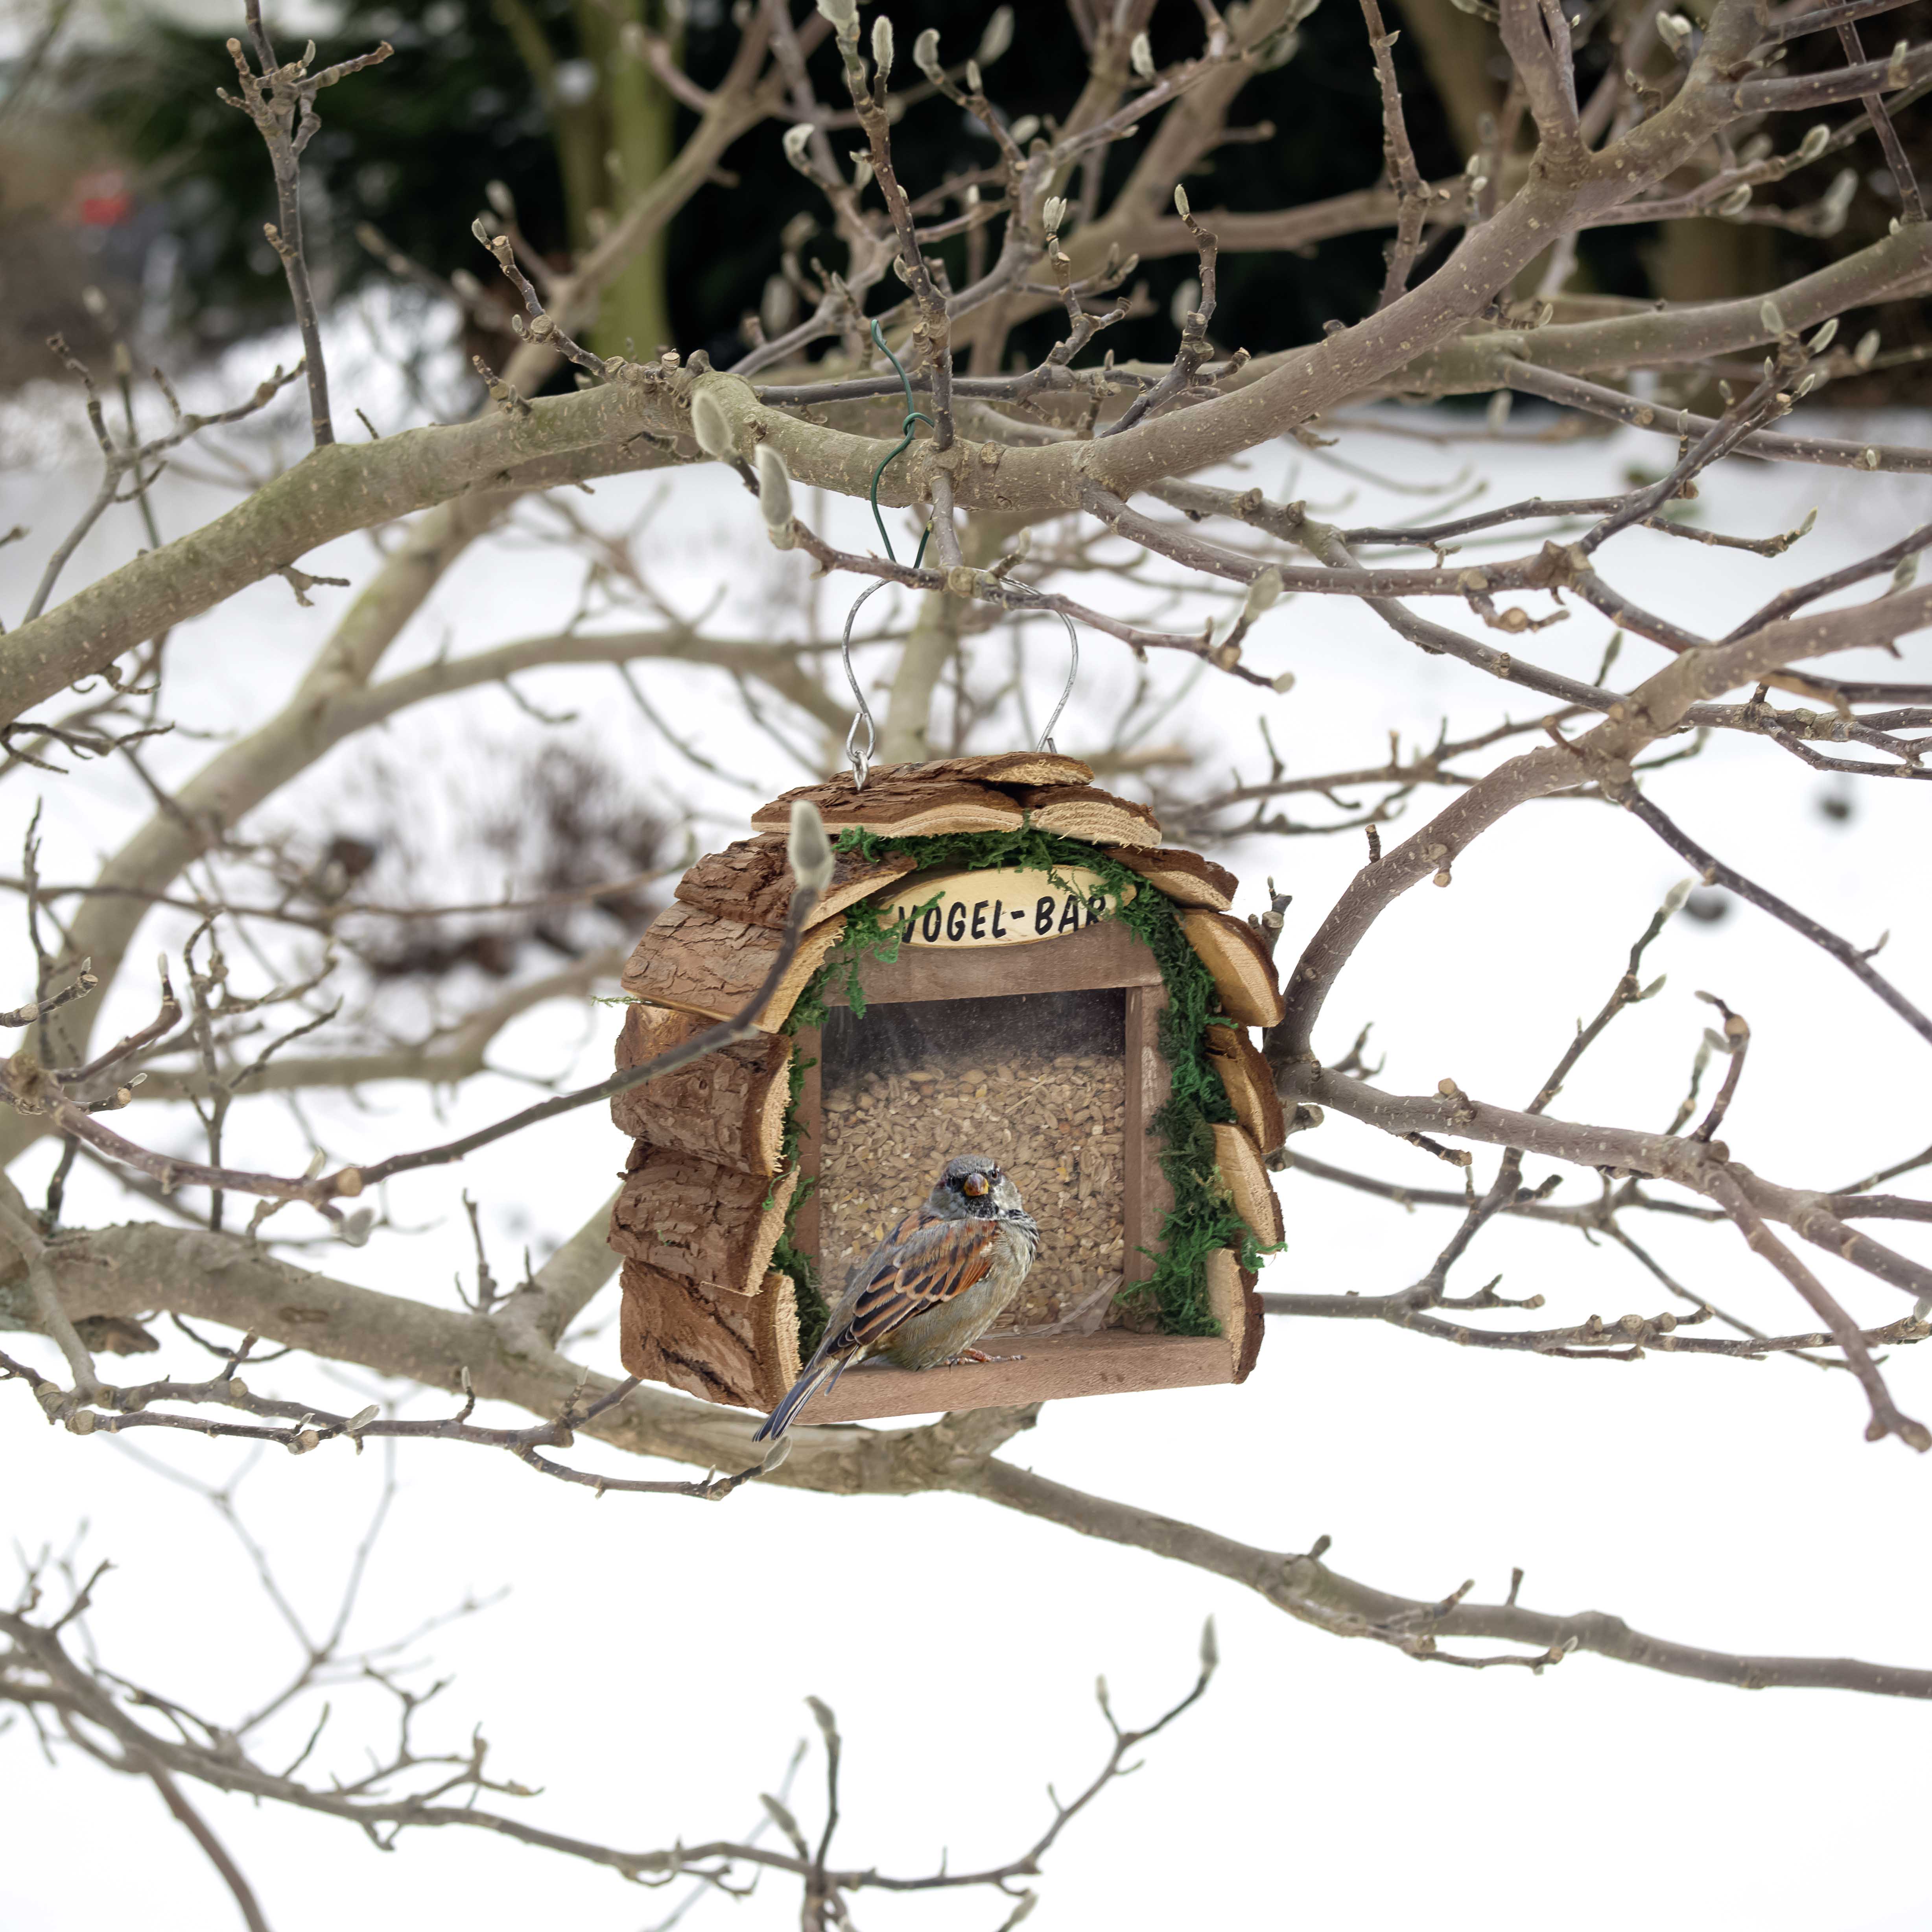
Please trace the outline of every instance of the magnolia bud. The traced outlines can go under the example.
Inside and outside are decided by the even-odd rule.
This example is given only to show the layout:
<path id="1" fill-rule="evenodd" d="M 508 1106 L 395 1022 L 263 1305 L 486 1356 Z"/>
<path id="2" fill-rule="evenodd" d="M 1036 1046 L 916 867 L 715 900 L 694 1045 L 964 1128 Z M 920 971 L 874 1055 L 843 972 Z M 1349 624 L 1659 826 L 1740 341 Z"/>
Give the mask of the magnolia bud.
<path id="1" fill-rule="evenodd" d="M 758 318 L 768 339 L 782 335 L 790 328 L 796 320 L 798 303 L 796 290 L 782 275 L 772 275 L 768 278 L 760 298 Z"/>
<path id="2" fill-rule="evenodd" d="M 1028 115 L 1015 122 L 1010 130 L 1010 136 L 1016 144 L 1023 146 L 1038 132 L 1041 124 L 1038 116 Z"/>
<path id="3" fill-rule="evenodd" d="M 788 862 L 800 889 L 822 893 L 831 882 L 836 862 L 821 816 L 814 806 L 807 800 L 797 800 L 792 808 L 787 849 Z"/>
<path id="4" fill-rule="evenodd" d="M 1065 200 L 1059 196 L 1048 196 L 1042 204 L 1042 218 L 1044 228 L 1048 236 L 1057 235 L 1064 217 L 1066 205 Z"/>
<path id="5" fill-rule="evenodd" d="M 803 172 L 809 172 L 806 158 L 807 150 L 814 130 L 809 124 L 796 124 L 788 128 L 782 138 L 782 146 L 787 160 L 794 168 Z"/>
<path id="6" fill-rule="evenodd" d="M 872 50 L 878 81 L 883 84 L 890 75 L 895 57 L 895 38 L 891 20 L 882 13 L 875 20 L 872 36 Z"/>
<path id="7" fill-rule="evenodd" d="M 1875 358 L 1880 345 L 1880 332 L 1875 328 L 1868 331 L 1862 336 L 1853 352 L 1853 362 L 1862 370 L 1868 369 Z"/>
<path id="8" fill-rule="evenodd" d="M 1178 213 L 1184 221 L 1191 213 L 1191 203 L 1184 187 L 1177 182 L 1174 191 L 1174 202 Z"/>
<path id="9" fill-rule="evenodd" d="M 1156 71 L 1148 34 L 1143 31 L 1136 35 L 1130 45 L 1130 58 L 1134 73 L 1143 80 L 1151 80 Z"/>
<path id="10" fill-rule="evenodd" d="M 1810 352 L 1815 355 L 1824 352 L 1834 338 L 1839 326 L 1838 318 L 1834 317 L 1829 320 L 1816 332 L 1807 346 Z"/>
<path id="11" fill-rule="evenodd" d="M 1759 317 L 1761 326 L 1768 335 L 1779 335 L 1784 332 L 1784 322 L 1780 310 L 1774 300 L 1767 296 L 1760 303 Z"/>
<path id="12" fill-rule="evenodd" d="M 977 62 L 988 66 L 996 62 L 1012 45 L 1015 18 L 1010 5 L 1000 5 L 991 16 L 976 51 Z"/>
<path id="13" fill-rule="evenodd" d="M 1808 130 L 1796 152 L 1795 160 L 1799 164 L 1808 164 L 1816 159 L 1823 153 L 1831 139 L 1831 130 L 1826 124 L 1819 123 Z"/>
<path id="14" fill-rule="evenodd" d="M 1750 184 L 1743 184 L 1735 188 L 1721 199 L 1716 206 L 1716 212 L 1721 217 L 1731 218 L 1739 214 L 1748 207 L 1753 198 L 1754 190 Z"/>
<path id="15" fill-rule="evenodd" d="M 1691 21 L 1682 14 L 1664 13 L 1658 16 L 1656 23 L 1658 34 L 1674 55 L 1680 54 L 1690 38 L 1694 30 Z M 825 0 L 819 0 L 822 9 Z"/>
<path id="16" fill-rule="evenodd" d="M 721 404 L 709 391 L 700 388 L 693 396 L 691 406 L 692 434 L 705 454 L 716 459 L 725 459 L 735 454 L 731 424 Z"/>
<path id="17" fill-rule="evenodd" d="M 1279 600 L 1282 591 L 1282 581 L 1279 568 L 1271 566 L 1260 572 L 1249 586 L 1240 616 L 1244 624 L 1250 624 Z"/>
<path id="18" fill-rule="evenodd" d="M 1696 884 L 1695 878 L 1687 876 L 1674 884 L 1666 893 L 1661 904 L 1660 910 L 1665 917 L 1670 917 L 1681 910 Z"/>
<path id="19" fill-rule="evenodd" d="M 983 81 L 977 60 L 969 58 L 965 66 L 965 76 L 968 93 L 976 95 L 983 93 Z"/>
<path id="20" fill-rule="evenodd" d="M 755 465 L 760 510 L 768 528 L 775 536 L 782 532 L 788 535 L 793 512 L 789 476 L 781 454 L 768 444 L 761 444 L 756 452 Z"/>
<path id="21" fill-rule="evenodd" d="M 840 38 L 856 38 L 857 26 L 857 0 L 817 0 L 817 10 L 830 22 Z"/>
<path id="22" fill-rule="evenodd" d="M 916 39 L 914 52 L 915 64 L 926 78 L 936 84 L 943 78 L 943 70 L 939 57 L 939 35 L 936 29 L 928 28 L 920 33 Z"/>

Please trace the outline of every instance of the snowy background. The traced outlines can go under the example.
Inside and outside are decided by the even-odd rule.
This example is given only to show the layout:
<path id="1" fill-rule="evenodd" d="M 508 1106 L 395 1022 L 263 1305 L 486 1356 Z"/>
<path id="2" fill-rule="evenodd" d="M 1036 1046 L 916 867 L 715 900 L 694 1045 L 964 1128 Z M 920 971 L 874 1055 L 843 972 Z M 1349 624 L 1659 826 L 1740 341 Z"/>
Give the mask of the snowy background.
<path id="1" fill-rule="evenodd" d="M 497 1774 L 542 1789 L 520 1814 L 556 1830 L 639 1849 L 747 1831 L 810 1729 L 802 1699 L 833 1706 L 848 1742 L 837 1856 L 900 1873 L 1014 1856 L 1105 1756 L 1096 1672 L 1130 1724 L 1191 1682 L 1202 1618 L 1216 1618 L 1225 1663 L 1210 1694 L 1052 1854 L 1036 1923 L 1901 1932 L 1932 1922 L 1922 1844 L 1922 1707 L 1823 1691 L 1743 1694 L 1581 1656 L 1536 1677 L 1423 1666 L 1291 1622 L 1232 1586 L 938 1496 L 828 1498 L 752 1486 L 724 1505 L 585 1493 L 477 1450 L 407 1445 L 353 1637 L 400 1637 L 466 1599 L 505 1594 L 412 1652 L 455 1680 L 422 1720 L 422 1738 L 458 1750 L 481 1725 Z M 1321 1533 L 1344 1574 L 1418 1597 L 1474 1580 L 1544 1610 L 1614 1611 L 1642 1630 L 1732 1650 L 1932 1662 L 1925 1464 L 1862 1438 L 1864 1403 L 1850 1377 L 1786 1360 L 1653 1357 L 1634 1366 L 1456 1350 L 1379 1327 L 1278 1321 L 1243 1388 L 1183 1391 L 1051 1406 L 1007 1453 L 1056 1478 L 1259 1545 L 1305 1550 Z M 1454 886 L 1409 893 L 1377 926 L 1333 995 L 1317 1049 L 1334 1059 L 1372 1019 L 1382 1085 L 1426 1093 L 1443 1078 L 1520 1105 L 1534 1093 L 1683 866 L 1627 815 L 1561 801 L 1518 811 L 1456 866 Z M 1736 1157 L 1778 1181 L 1843 1186 L 1928 1142 L 1925 1046 L 1886 1009 L 1796 935 L 1742 905 L 1713 924 L 1681 917 L 1652 950 L 1659 997 L 1616 1021 L 1552 1111 L 1660 1129 L 1719 992 L 1755 1029 L 1727 1136 Z M 292 1665 L 244 1555 L 206 1502 L 169 1472 L 225 1481 L 248 1460 L 226 1445 L 50 1431 L 19 1390 L 0 1390 L 5 1529 L 20 1548 L 112 1558 L 91 1624 L 112 1667 L 217 1714 L 247 1707 Z M 694 768 L 640 718 L 608 670 L 533 674 L 523 694 L 572 723 L 547 728 L 489 688 L 404 714 L 373 745 L 348 745 L 277 796 L 260 824 L 350 830 L 371 807 L 368 760 L 418 775 L 425 812 L 486 795 L 536 741 L 601 746 L 648 805 L 676 796 L 701 850 L 740 835 L 747 812 L 802 776 L 748 730 L 722 680 L 647 664 L 639 680 L 661 712 L 749 790 Z M 1759 740 L 1725 738 L 1649 782 L 1694 838 L 1862 945 L 1920 1003 L 1932 994 L 1932 900 L 1914 785 L 1834 781 Z M 1340 600 L 1284 600 L 1247 652 L 1295 687 L 1280 698 L 1210 678 L 1180 698 L 1157 736 L 1184 737 L 1208 772 L 1263 770 L 1259 717 L 1298 772 L 1371 765 L 1405 746 L 1549 707 L 1448 660 L 1424 656 Z M 680 1902 L 466 1832 L 406 1836 L 386 1858 L 351 1830 L 197 1791 L 280 1932 L 341 1924 L 646 1927 Z M 0 1738 L 0 1924 L 22 1932 L 73 1922 L 77 1893 L 136 1898 L 160 1932 L 231 1922 L 233 1907 L 146 1784 Z M 294 1257 L 354 1282 L 454 1306 L 452 1274 L 471 1265 L 460 1191 L 484 1203 L 500 1275 L 540 1261 L 602 1199 L 623 1148 L 600 1109 L 413 1175 L 387 1203 L 401 1228 Z M 1754 536 L 1819 507 L 1816 531 L 1775 561 L 1637 533 L 1618 539 L 1604 574 L 1676 621 L 1708 634 L 1932 513 L 1932 482 L 1732 462 L 1705 486 L 1707 526 Z M 806 572 L 764 548 L 755 508 L 716 471 L 610 480 L 577 506 L 608 528 L 655 509 L 642 545 L 658 590 L 721 635 L 803 634 Z M 608 1067 L 610 1009 L 559 1001 L 518 1022 L 440 1116 L 401 1088 L 307 1103 L 334 1156 L 368 1160 L 488 1120 L 524 1102 L 520 1073 L 590 1081 Z M 168 714 L 221 731 L 245 730 L 290 690 L 351 592 L 304 609 L 272 578 L 184 628 L 172 645 Z M 250 1465 L 235 1494 L 292 1598 L 325 1621 L 382 1487 L 385 1459 L 344 1448 Z M 1384 1293 L 1414 1280 L 1454 1226 L 1298 1176 L 1281 1176 L 1288 1244 L 1264 1286 Z M 16 621 L 47 549 L 92 488 L 70 392 L 32 392 L 0 424 L 0 615 Z M 580 567 L 522 539 L 478 548 L 404 634 L 384 674 L 556 628 L 575 605 Z M 1336 453 L 1411 488 L 1450 484 L 1467 457 L 1487 478 L 1486 503 L 1621 488 L 1675 446 L 1636 434 L 1458 448 L 1352 433 Z M 1627 1255 L 1548 1227 L 1497 1226 L 1463 1268 L 1549 1298 L 1528 1320 L 1670 1305 Z M 149 806 L 119 762 L 58 779 L 32 772 L 0 791 L 0 853 L 44 803 L 44 874 L 88 877 Z M 1632 1229 L 1694 1290 L 1777 1333 L 1810 1325 L 1790 1293 L 1726 1231 L 1633 1216 Z M 1264 904 L 1270 873 L 1294 900 L 1282 956 L 1290 958 L 1364 856 L 1360 834 L 1252 842 L 1220 854 Z M 1358 478 L 1288 443 L 1234 475 L 1351 522 L 1417 520 L 1432 500 Z M 419 392 L 400 389 L 371 338 L 398 326 L 340 319 L 337 412 L 388 431 L 440 412 L 433 358 Z M 1454 1176 L 1426 1154 L 1332 1117 L 1296 1146 L 1312 1156 L 1432 1188 Z M 1131 677 L 1122 647 L 1086 639 L 1080 686 L 1059 737 L 1077 752 L 1102 737 Z M 974 1895 L 856 1902 L 866 1928 L 992 1928 L 995 1902 Z M 272 1384 L 339 1407 L 401 1396 L 368 1377 L 298 1356 Z M 1525 653 L 1573 676 L 1594 674 L 1609 626 L 1581 608 Z M 341 1692 L 321 1762 L 360 1768 L 359 1739 L 386 1747 L 386 1709 Z M 687 1922 L 775 1928 L 794 1922 L 796 1894 L 770 1881 L 738 1904 L 702 1901 Z M 300 1169 L 301 1130 L 273 1105 L 244 1112 L 251 1166 Z M 126 557 L 139 539 L 132 509 L 114 512 L 64 579 L 70 592 Z M 157 494 L 165 535 L 178 535 L 233 500 L 172 478 Z M 579 1324 L 580 1360 L 616 1373 L 614 1281 Z M 1902 1298 L 1806 1252 L 1868 1322 L 1908 1312 Z M 152 982 L 130 964 L 98 1026 L 100 1038 L 149 1016 Z M 1932 1413 L 1932 1350 L 1895 1354 L 1888 1372 L 1902 1406 Z M 139 1213 L 80 1169 L 68 1203 L 76 1224 Z M 1858 677 L 1932 677 L 1932 647 L 1832 667 Z M 152 742 L 149 762 L 179 783 L 215 749 L 182 735 Z M 304 568 L 367 583 L 369 540 L 324 549 Z M 129 1118 L 152 1144 L 188 1145 L 185 1114 Z M 1924 440 L 1924 425 L 1834 421 L 1835 434 Z M 849 508 L 800 502 L 837 538 L 862 543 Z M 10 921 L 1 982 L 23 994 L 29 969 Z M 179 946 L 170 916 L 143 927 L 131 956 Z M 239 391 L 274 344 L 203 380 Z M 1662 655 L 1629 640 L 1616 674 L 1626 685 Z M 816 1760 L 794 1795 L 816 1829 Z M 52 1151 L 16 1166 L 38 1200 Z M 1060 659 L 1036 632 L 1036 694 Z"/>

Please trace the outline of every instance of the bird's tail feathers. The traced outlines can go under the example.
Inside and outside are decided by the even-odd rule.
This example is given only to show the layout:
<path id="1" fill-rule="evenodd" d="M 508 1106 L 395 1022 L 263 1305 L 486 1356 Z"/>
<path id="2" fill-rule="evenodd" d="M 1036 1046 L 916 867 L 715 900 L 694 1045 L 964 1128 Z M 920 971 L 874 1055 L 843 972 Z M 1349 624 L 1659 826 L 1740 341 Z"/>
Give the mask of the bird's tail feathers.
<path id="1" fill-rule="evenodd" d="M 847 1365 L 847 1358 L 829 1358 L 809 1364 L 752 1439 L 760 1442 L 774 1439 L 784 1433 L 796 1413 L 814 1395 L 834 1385 Z"/>

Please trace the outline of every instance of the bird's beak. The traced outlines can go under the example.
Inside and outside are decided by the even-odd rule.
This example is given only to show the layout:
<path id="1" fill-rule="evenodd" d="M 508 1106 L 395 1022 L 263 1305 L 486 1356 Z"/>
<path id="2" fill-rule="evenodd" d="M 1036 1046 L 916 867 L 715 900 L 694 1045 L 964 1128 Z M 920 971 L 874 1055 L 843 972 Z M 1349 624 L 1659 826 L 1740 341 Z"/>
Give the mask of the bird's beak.
<path id="1" fill-rule="evenodd" d="M 970 1198 L 982 1198 L 991 1191 L 991 1182 L 984 1174 L 976 1173 L 968 1176 L 962 1184 L 962 1192 Z"/>

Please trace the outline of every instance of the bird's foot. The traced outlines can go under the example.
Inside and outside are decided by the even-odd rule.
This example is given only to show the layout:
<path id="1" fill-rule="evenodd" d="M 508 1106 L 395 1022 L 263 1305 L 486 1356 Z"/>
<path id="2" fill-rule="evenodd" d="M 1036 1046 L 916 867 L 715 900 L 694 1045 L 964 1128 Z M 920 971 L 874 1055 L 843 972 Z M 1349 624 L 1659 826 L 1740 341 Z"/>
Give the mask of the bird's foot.
<path id="1" fill-rule="evenodd" d="M 988 1354 L 974 1348 L 968 1348 L 949 1360 L 947 1366 L 964 1365 L 968 1364 L 988 1365 L 1000 1362 L 1024 1360 L 1024 1354 L 1003 1355 Z"/>

